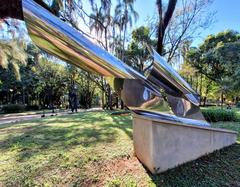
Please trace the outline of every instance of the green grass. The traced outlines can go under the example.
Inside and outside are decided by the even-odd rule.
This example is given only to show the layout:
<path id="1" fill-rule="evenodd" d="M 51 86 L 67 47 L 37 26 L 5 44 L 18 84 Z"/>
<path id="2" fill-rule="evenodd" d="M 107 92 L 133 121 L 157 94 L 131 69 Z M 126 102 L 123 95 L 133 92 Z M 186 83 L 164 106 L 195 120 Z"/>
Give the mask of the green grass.
<path id="1" fill-rule="evenodd" d="M 0 125 L 0 186 L 185 186 L 240 186 L 240 143 L 201 158 L 193 162 L 187 163 L 177 168 L 158 175 L 150 175 L 146 170 L 133 155 L 132 134 L 131 115 L 121 116 L 111 115 L 106 112 L 87 112 L 63 116 L 57 116 L 36 120 L 18 123 Z M 240 123 L 235 122 L 213 123 L 214 127 L 231 129 L 240 132 Z M 240 135 L 237 140 L 240 142 Z"/>

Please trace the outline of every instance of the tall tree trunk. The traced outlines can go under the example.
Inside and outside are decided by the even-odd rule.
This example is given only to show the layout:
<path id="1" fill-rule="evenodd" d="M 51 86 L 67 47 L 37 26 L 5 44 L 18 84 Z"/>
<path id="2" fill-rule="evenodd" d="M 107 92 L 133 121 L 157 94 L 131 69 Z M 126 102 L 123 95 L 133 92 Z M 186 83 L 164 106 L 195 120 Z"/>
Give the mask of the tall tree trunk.
<path id="1" fill-rule="evenodd" d="M 124 103 L 121 99 L 121 109 L 124 109 Z"/>
<path id="2" fill-rule="evenodd" d="M 161 55 L 163 55 L 164 50 L 164 46 L 163 45 L 165 32 L 168 25 L 171 19 L 176 6 L 177 0 L 169 0 L 167 9 L 165 13 L 163 15 L 163 7 L 162 0 L 157 0 L 156 2 L 158 10 L 159 18 L 158 35 L 157 48 L 157 52 Z"/>
<path id="3" fill-rule="evenodd" d="M 211 86 L 211 81 L 207 84 L 206 88 L 205 97 L 204 96 L 203 106 L 207 105 L 206 104 L 207 98 L 209 92 L 210 84 Z"/>
<path id="4" fill-rule="evenodd" d="M 116 107 L 118 110 L 119 106 L 119 99 L 117 94 L 116 96 Z"/>
<path id="5" fill-rule="evenodd" d="M 198 74 L 196 74 L 196 92 L 198 92 L 199 83 L 198 80 Z"/>
<path id="6" fill-rule="evenodd" d="M 126 34 L 127 26 L 125 23 L 124 30 L 123 43 L 122 49 L 122 53 L 121 60 L 124 60 L 125 52 L 125 46 Z"/>
<path id="7" fill-rule="evenodd" d="M 105 102 L 104 95 L 104 81 L 102 75 L 101 77 L 101 82 L 102 86 L 101 84 L 102 88 L 102 90 L 101 88 L 102 93 L 101 97 L 102 96 L 101 100 L 102 98 L 102 108 L 104 109 Z"/>
<path id="8" fill-rule="evenodd" d="M 25 105 L 25 91 L 23 85 L 22 88 L 22 104 Z"/>
<path id="9" fill-rule="evenodd" d="M 223 90 L 221 90 L 221 109 L 223 109 L 223 101 L 224 103 L 223 98 L 224 100 L 223 95 Z"/>
<path id="10" fill-rule="evenodd" d="M 200 87 L 199 91 L 200 95 L 200 102 L 201 104 L 202 96 L 202 73 L 200 73 Z"/>
<path id="11" fill-rule="evenodd" d="M 105 42 L 105 48 L 107 52 L 108 50 L 108 43 L 107 32 L 107 28 L 103 28 L 105 29 L 104 34 L 105 38 L 104 36 Z"/>

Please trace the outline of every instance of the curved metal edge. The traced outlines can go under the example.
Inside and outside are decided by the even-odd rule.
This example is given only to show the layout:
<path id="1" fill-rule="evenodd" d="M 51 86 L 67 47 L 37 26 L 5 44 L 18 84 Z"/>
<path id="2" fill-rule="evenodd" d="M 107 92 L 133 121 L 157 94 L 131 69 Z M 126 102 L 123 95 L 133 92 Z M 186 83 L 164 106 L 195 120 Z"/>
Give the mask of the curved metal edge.
<path id="1" fill-rule="evenodd" d="M 28 30 L 29 34 L 36 45 L 51 54 L 69 63 L 91 72 L 96 72 L 103 76 L 115 78 L 119 78 L 125 80 L 125 88 L 124 92 L 127 93 L 132 92 L 129 94 L 124 94 L 125 100 L 128 100 L 130 104 L 129 107 L 136 111 L 139 109 L 146 109 L 145 113 L 152 113 L 148 110 L 153 110 L 155 104 L 163 98 L 161 92 L 162 88 L 164 88 L 167 96 L 171 94 L 181 100 L 181 93 L 185 94 L 193 94 L 194 92 L 174 70 L 161 60 L 161 56 L 157 54 L 155 50 L 151 48 L 154 59 L 154 67 L 160 78 L 157 85 L 155 82 L 136 71 L 112 55 L 89 40 L 76 30 L 71 27 L 31 0 L 22 0 L 24 17 Z M 187 115 L 188 111 L 184 108 L 183 112 L 178 114 L 175 109 L 174 111 L 178 116 L 191 118 L 191 115 Z M 141 87 L 142 92 L 131 87 L 135 83 L 140 84 L 136 87 Z M 186 99 L 196 104 L 196 103 L 189 95 Z M 162 82 L 163 78 L 169 82 Z M 134 82 L 130 81 L 128 80 L 135 80 Z M 136 100 L 135 103 L 131 100 Z M 172 108 L 171 104 L 171 100 L 169 103 Z M 151 76 L 156 79 L 157 77 Z"/>
<path id="2" fill-rule="evenodd" d="M 165 89 L 166 93 L 173 95 L 177 95 L 180 93 L 182 93 L 184 97 L 192 103 L 197 106 L 199 106 L 200 102 L 199 101 L 198 95 L 184 79 L 173 69 L 171 65 L 164 60 L 151 46 L 147 45 L 147 47 L 154 60 L 149 69 L 147 74 L 145 74 L 146 78 L 152 82 L 157 86 L 159 87 L 159 90 L 162 86 Z M 166 82 L 164 86 L 162 82 Z"/>
<path id="3" fill-rule="evenodd" d="M 36 3 L 32 0 L 22 0 L 23 12 L 25 22 L 27 26 L 28 32 L 31 37 L 32 41 L 39 47 L 49 53 L 61 59 L 77 66 L 88 71 L 92 72 L 96 72 L 102 76 L 106 76 L 132 79 L 139 78 L 143 78 L 143 76 L 100 47 L 95 44 L 85 37 L 75 29 L 68 25 L 58 18 Z"/>

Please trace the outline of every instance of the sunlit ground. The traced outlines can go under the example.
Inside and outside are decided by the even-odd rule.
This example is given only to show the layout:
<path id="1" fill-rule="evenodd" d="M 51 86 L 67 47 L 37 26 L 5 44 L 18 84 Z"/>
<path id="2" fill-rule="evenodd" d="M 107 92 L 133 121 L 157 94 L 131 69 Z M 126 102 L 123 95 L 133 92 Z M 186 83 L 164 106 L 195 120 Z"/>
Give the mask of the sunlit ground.
<path id="1" fill-rule="evenodd" d="M 133 155 L 132 128 L 130 115 L 116 116 L 106 112 L 86 112 L 64 116 L 53 117 L 18 123 L 0 125 L 0 186 L 55 186 L 57 185 L 68 186 L 153 186 L 157 185 L 166 186 L 240 186 L 240 135 L 238 135 L 238 143 L 223 150 L 217 151 L 210 155 L 153 177 L 139 162 Z M 220 122 L 212 125 L 216 127 L 230 129 L 240 132 L 240 122 Z"/>

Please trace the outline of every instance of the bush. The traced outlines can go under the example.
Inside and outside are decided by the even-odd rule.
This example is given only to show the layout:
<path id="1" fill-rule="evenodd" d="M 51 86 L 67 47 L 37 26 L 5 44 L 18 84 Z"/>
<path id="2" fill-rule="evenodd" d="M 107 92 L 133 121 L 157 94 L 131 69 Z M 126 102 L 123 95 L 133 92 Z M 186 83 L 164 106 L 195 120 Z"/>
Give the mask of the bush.
<path id="1" fill-rule="evenodd" d="M 218 109 L 203 109 L 202 112 L 206 120 L 210 122 L 225 121 L 238 121 L 236 112 L 232 110 Z"/>
<path id="2" fill-rule="evenodd" d="M 30 110 L 39 110 L 40 108 L 40 106 L 38 105 L 27 105 L 25 109 L 29 111 Z"/>
<path id="3" fill-rule="evenodd" d="M 24 105 L 16 104 L 7 104 L 9 105 L 5 105 L 2 107 L 2 111 L 5 113 L 14 113 L 21 112 L 25 111 L 25 106 Z"/>

